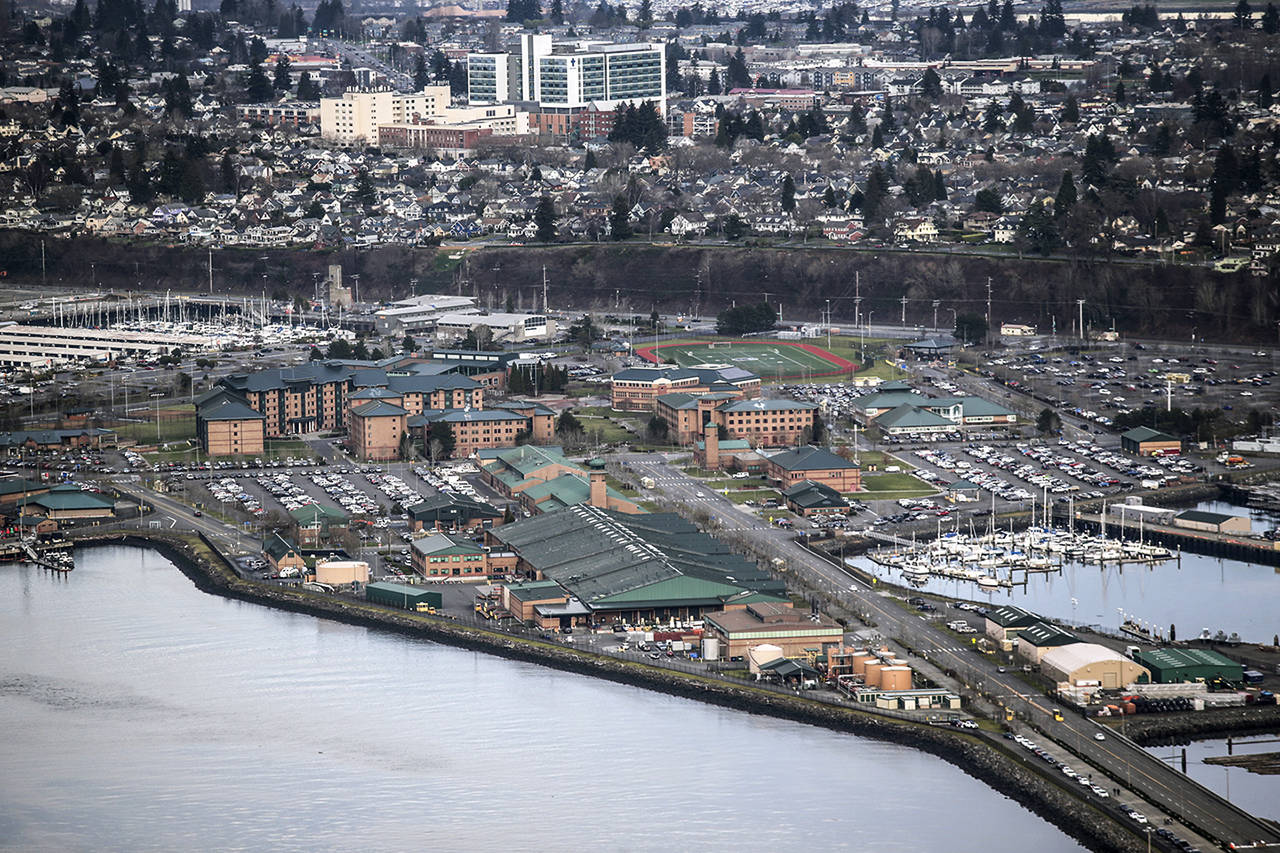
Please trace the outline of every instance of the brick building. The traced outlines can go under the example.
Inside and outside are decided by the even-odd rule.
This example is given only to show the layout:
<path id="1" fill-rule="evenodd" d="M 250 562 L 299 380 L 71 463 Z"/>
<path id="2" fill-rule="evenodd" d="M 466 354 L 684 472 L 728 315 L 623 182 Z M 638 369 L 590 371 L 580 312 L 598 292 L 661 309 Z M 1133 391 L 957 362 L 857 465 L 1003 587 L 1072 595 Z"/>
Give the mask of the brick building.
<path id="1" fill-rule="evenodd" d="M 822 484 L 840 493 L 856 492 L 861 489 L 861 473 L 860 466 L 835 454 L 828 450 L 810 445 L 797 448 L 765 457 L 765 473 L 768 478 L 778 483 L 781 489 L 786 490 L 806 481 Z"/>
<path id="2" fill-rule="evenodd" d="M 348 438 L 349 449 L 361 461 L 379 461 L 399 459 L 401 455 L 401 442 L 406 433 L 407 411 L 402 407 L 382 401 L 372 401 L 352 408 L 350 412 L 350 428 Z"/>
<path id="3" fill-rule="evenodd" d="M 697 367 L 687 368 L 664 366 L 628 368 L 611 376 L 612 409 L 623 411 L 654 412 L 658 396 L 674 393 L 700 394 L 716 392 L 740 393 L 743 398 L 759 397 L 761 381 L 757 375 L 738 367 L 729 365 L 702 365 Z"/>

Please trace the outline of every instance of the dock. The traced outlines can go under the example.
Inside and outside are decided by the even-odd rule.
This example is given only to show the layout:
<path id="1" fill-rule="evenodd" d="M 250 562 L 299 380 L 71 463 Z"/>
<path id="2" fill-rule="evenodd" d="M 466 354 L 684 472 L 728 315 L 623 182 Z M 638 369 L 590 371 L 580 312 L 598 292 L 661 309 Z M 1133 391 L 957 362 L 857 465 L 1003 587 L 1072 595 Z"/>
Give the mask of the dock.
<path id="1" fill-rule="evenodd" d="M 0 562 L 21 562 L 30 563 L 51 571 L 60 572 L 70 572 L 74 567 L 72 552 L 74 544 L 68 540 L 40 543 L 34 543 L 27 540 L 10 540 L 0 544 Z"/>
<path id="2" fill-rule="evenodd" d="M 1191 553 L 1280 566 L 1280 542 L 1251 536 L 1203 531 L 1108 516 L 1105 520 L 1106 535 L 1129 540 L 1144 540 Z M 1098 514 L 1076 513 L 1074 520 L 1076 527 L 1097 532 L 1103 528 L 1103 520 Z"/>

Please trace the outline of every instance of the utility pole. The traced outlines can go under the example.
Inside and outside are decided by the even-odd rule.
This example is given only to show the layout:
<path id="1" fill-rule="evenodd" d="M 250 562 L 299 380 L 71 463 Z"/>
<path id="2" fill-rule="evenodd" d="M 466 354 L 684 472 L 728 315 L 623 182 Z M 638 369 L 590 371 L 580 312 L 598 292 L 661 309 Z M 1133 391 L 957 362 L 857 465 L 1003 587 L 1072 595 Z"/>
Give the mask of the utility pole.
<path id="1" fill-rule="evenodd" d="M 861 301 L 860 290 L 860 271 L 855 271 L 855 295 L 854 299 L 855 303 L 855 326 L 859 325 L 860 315 L 860 305 Z"/>
<path id="2" fill-rule="evenodd" d="M 987 281 L 986 322 L 987 329 L 986 338 L 986 342 L 989 346 L 991 338 L 991 309 L 992 287 L 991 278 L 988 276 Z"/>
<path id="3" fill-rule="evenodd" d="M 940 300 L 932 300 L 933 316 L 933 328 L 936 334 L 938 330 L 937 321 L 937 314 L 940 304 Z"/>
<path id="4" fill-rule="evenodd" d="M 42 277 L 42 288 L 47 287 L 47 269 L 46 264 L 45 241 L 43 238 L 41 241 L 41 255 Z"/>
<path id="5" fill-rule="evenodd" d="M 901 308 L 901 325 L 905 328 L 905 309 L 908 302 L 908 296 L 904 296 L 900 298 Z"/>
<path id="6" fill-rule="evenodd" d="M 1082 342 L 1086 340 L 1085 330 L 1083 322 L 1083 307 L 1086 301 L 1086 300 L 1082 298 L 1076 300 L 1079 313 L 1079 325 L 1078 330 L 1080 338 Z"/>
<path id="7" fill-rule="evenodd" d="M 830 349 L 831 343 L 831 316 L 830 299 L 826 299 L 826 315 L 825 319 L 827 336 L 827 348 Z"/>
<path id="8" fill-rule="evenodd" d="M 213 293 L 213 280 L 212 257 L 212 248 L 210 246 L 208 252 L 208 264 L 207 268 L 208 272 L 208 291 L 211 296 Z"/>
<path id="9" fill-rule="evenodd" d="M 543 310 L 544 314 L 549 314 L 548 297 L 548 284 L 545 263 L 542 268 L 542 294 Z"/>

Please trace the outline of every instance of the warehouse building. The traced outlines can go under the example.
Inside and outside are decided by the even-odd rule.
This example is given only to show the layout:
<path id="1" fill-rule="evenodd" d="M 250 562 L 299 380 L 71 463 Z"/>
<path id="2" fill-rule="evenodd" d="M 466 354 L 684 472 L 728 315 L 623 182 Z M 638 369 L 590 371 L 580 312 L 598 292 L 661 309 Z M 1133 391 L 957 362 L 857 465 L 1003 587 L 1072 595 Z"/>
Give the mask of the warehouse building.
<path id="1" fill-rule="evenodd" d="M 114 499 L 81 489 L 78 485 L 67 484 L 53 487 L 48 493 L 25 498 L 19 501 L 20 515 L 42 517 L 60 522 L 89 521 L 97 522 L 104 519 L 115 518 L 115 504 Z"/>
<path id="2" fill-rule="evenodd" d="M 1174 526 L 1187 529 L 1207 532 L 1237 534 L 1248 535 L 1251 531 L 1251 522 L 1247 516 L 1239 516 L 1213 512 L 1196 510 L 1186 510 L 1175 515 L 1173 521 Z"/>
<path id="3" fill-rule="evenodd" d="M 747 591 L 785 596 L 785 585 L 676 514 L 630 514 L 604 510 L 593 506 L 577 505 L 489 530 L 485 540 L 491 547 L 515 552 L 518 573 L 536 580 L 552 580 L 583 607 L 586 620 L 594 625 L 631 624 L 661 624 L 696 620 L 706 612 L 724 610 L 729 600 Z"/>
<path id="4" fill-rule="evenodd" d="M 504 513 L 487 503 L 441 492 L 426 498 L 423 502 L 408 508 L 411 531 L 417 532 L 427 529 L 454 532 L 482 527 L 491 527 L 501 523 Z"/>
<path id="5" fill-rule="evenodd" d="M 1207 649 L 1160 648 L 1152 650 L 1135 652 L 1133 656 L 1134 661 L 1150 670 L 1152 680 L 1157 683 L 1208 682 L 1218 679 L 1233 683 L 1240 683 L 1243 679 L 1243 665 L 1230 659 L 1215 651 Z"/>
<path id="6" fill-rule="evenodd" d="M 1181 453 L 1181 440 L 1176 437 L 1152 428 L 1141 426 L 1129 430 L 1121 435 L 1121 450 L 1141 456 L 1172 455 L 1177 455 Z"/>
<path id="7" fill-rule="evenodd" d="M 1003 643 L 1009 643 L 1017 637 L 1021 631 L 1034 625 L 1041 621 L 1040 617 L 1022 608 L 1011 605 L 1004 605 L 992 609 L 985 615 L 985 635 L 993 640 Z"/>
<path id="8" fill-rule="evenodd" d="M 441 592 L 403 584 L 387 582 L 374 582 L 365 586 L 366 600 L 372 603 L 408 610 L 442 609 L 442 596 Z"/>
<path id="9" fill-rule="evenodd" d="M 1050 649 L 1040 658 L 1041 673 L 1060 686 L 1098 686 L 1104 689 L 1118 689 L 1126 685 L 1150 679 L 1150 672 L 1147 668 L 1111 649 L 1098 644 L 1077 642 Z"/>
<path id="10" fill-rule="evenodd" d="M 1018 632 L 1017 655 L 1033 664 L 1040 664 L 1044 655 L 1052 649 L 1080 642 L 1076 636 L 1062 629 L 1044 622 L 1038 622 Z"/>
<path id="11" fill-rule="evenodd" d="M 730 610 L 720 610 L 702 614 L 708 636 L 719 638 L 722 654 L 730 658 L 745 656 L 750 648 L 765 643 L 779 647 L 784 657 L 797 657 L 812 649 L 821 650 L 830 645 L 840 645 L 843 640 L 843 628 L 839 624 L 824 618 L 812 619 L 809 613 L 794 610 L 789 601 L 763 601 Z"/>

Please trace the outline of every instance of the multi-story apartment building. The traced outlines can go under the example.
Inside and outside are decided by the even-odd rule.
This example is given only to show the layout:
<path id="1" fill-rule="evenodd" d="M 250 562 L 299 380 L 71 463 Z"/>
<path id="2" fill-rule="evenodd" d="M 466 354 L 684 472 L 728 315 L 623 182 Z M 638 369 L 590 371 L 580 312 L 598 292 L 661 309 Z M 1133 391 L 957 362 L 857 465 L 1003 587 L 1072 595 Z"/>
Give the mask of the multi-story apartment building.
<path id="1" fill-rule="evenodd" d="M 760 395 L 761 377 L 739 367 L 728 365 L 702 365 L 694 368 L 684 368 L 669 366 L 639 367 L 622 370 L 611 377 L 612 408 L 622 411 L 655 411 L 656 398 L 671 393 L 701 394 L 711 392 L 741 392 L 740 396 L 751 399 Z"/>
<path id="2" fill-rule="evenodd" d="M 317 361 L 296 367 L 228 375 L 218 385 L 238 395 L 250 409 L 265 415 L 265 437 L 348 428 L 348 413 L 353 397 L 370 389 L 382 389 L 391 393 L 388 397 L 412 416 L 423 411 L 467 407 L 484 408 L 483 386 L 468 377 L 451 373 L 431 374 L 393 372 L 360 362 Z M 356 404 L 388 398 L 386 394 L 373 396 L 365 395 Z"/>
<path id="3" fill-rule="evenodd" d="M 816 404 L 801 401 L 756 399 L 736 401 L 722 404 L 712 411 L 712 419 L 718 424 L 723 425 L 731 439 L 746 439 L 756 446 L 792 446 L 800 443 L 812 435 Z"/>

